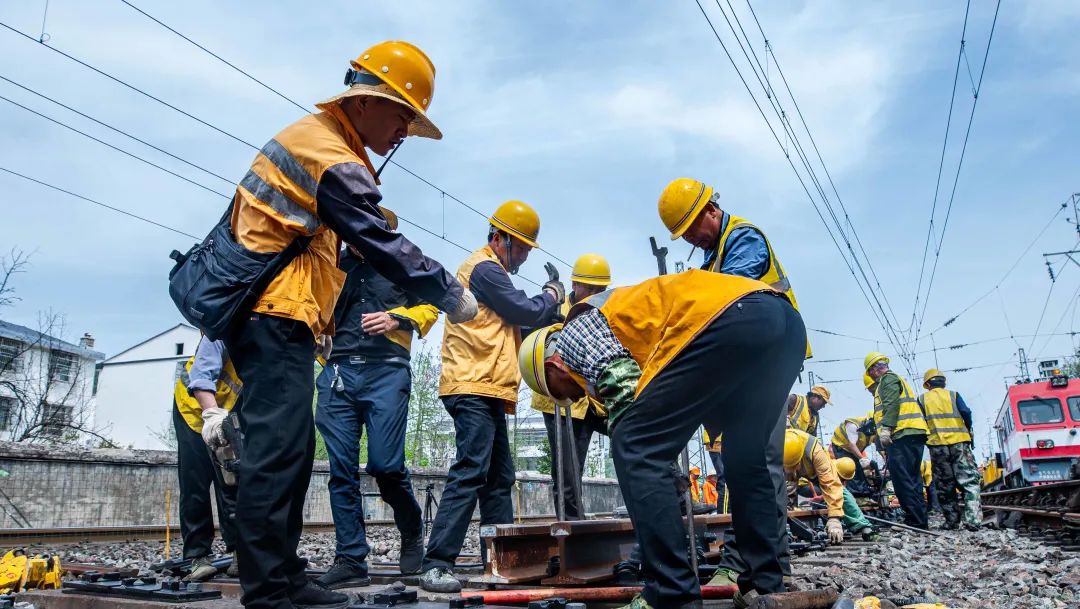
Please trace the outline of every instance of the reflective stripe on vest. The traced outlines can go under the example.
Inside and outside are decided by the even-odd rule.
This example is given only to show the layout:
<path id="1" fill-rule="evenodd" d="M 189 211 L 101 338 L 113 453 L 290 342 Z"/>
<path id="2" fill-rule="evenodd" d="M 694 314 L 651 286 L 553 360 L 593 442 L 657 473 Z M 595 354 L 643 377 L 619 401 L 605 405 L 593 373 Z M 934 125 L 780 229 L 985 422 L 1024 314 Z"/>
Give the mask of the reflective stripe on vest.
<path id="1" fill-rule="evenodd" d="M 708 270 L 719 273 L 723 265 L 728 240 L 735 229 L 742 227 L 749 227 L 757 230 L 765 241 L 768 254 L 768 264 L 766 272 L 759 279 L 778 291 L 784 293 L 797 311 L 799 307 L 790 282 L 767 237 L 758 227 L 745 219 L 725 212 L 726 224 L 718 240 L 716 255 Z M 812 358 L 812 351 L 808 340 L 805 358 Z"/>
<path id="2" fill-rule="evenodd" d="M 926 421 L 929 431 L 927 444 L 937 446 L 971 442 L 971 436 L 957 406 L 957 393 L 943 388 L 934 388 L 917 398 L 926 415 Z"/>
<path id="3" fill-rule="evenodd" d="M 249 170 L 239 184 L 257 199 L 267 204 L 284 219 L 302 226 L 310 233 L 315 231 L 320 225 L 320 220 L 300 203 L 293 200 L 279 190 L 273 187 L 254 171 Z M 272 138 L 260 151 L 285 177 L 297 185 L 314 200 L 317 187 L 316 181 L 280 143 Z"/>
<path id="4" fill-rule="evenodd" d="M 846 427 L 849 424 L 854 424 L 857 429 L 857 438 L 856 445 L 860 451 L 864 450 L 870 443 L 871 439 L 868 435 L 862 432 L 860 428 L 865 424 L 866 418 L 846 418 L 843 423 L 837 427 L 832 438 L 831 443 L 836 447 L 842 449 L 846 452 L 850 452 L 848 444 L 849 442 Z"/>
<path id="5" fill-rule="evenodd" d="M 895 432 L 907 429 L 914 429 L 928 432 L 929 430 L 920 405 L 909 383 L 902 377 L 890 371 L 886 374 L 894 374 L 900 382 L 899 410 Z M 881 403 L 880 392 L 881 384 L 880 381 L 875 389 L 874 400 L 874 421 L 880 426 L 884 411 Z"/>
<path id="6" fill-rule="evenodd" d="M 816 436 L 817 430 L 817 416 L 809 407 L 806 396 L 800 395 L 796 395 L 796 405 L 793 411 L 789 417 L 789 426 Z"/>
<path id="7" fill-rule="evenodd" d="M 813 459 L 814 450 L 818 443 L 818 439 L 808 435 L 807 440 L 804 445 L 803 450 L 803 454 L 799 466 L 799 476 L 812 481 L 817 481 L 817 474 Z"/>

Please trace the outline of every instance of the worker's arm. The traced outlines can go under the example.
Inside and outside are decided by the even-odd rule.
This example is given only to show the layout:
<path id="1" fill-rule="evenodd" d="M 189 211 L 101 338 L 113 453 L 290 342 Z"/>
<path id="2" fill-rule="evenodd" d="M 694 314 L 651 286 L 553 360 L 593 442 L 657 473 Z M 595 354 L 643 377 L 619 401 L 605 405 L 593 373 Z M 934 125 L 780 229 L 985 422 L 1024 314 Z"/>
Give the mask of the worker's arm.
<path id="1" fill-rule="evenodd" d="M 972 412 L 961 397 L 958 392 L 956 395 L 956 403 L 957 409 L 967 428 L 974 439 L 972 416 Z"/>
<path id="2" fill-rule="evenodd" d="M 224 343 L 220 340 L 214 341 L 204 338 L 198 344 L 193 362 L 188 374 L 187 388 L 190 393 L 204 410 L 218 406 L 216 399 L 217 384 L 223 365 L 225 353 Z"/>
<path id="3" fill-rule="evenodd" d="M 641 375 L 641 370 L 637 362 L 628 356 L 624 356 L 611 361 L 601 372 L 595 385 L 597 395 L 603 403 L 608 415 L 608 427 L 611 431 L 634 400 L 637 386 Z"/>
<path id="4" fill-rule="evenodd" d="M 865 456 L 862 451 L 858 447 L 858 438 L 859 440 L 858 428 L 853 422 L 845 422 L 844 425 L 845 436 L 848 443 L 847 451 L 849 452 L 857 457 L 861 458 Z"/>
<path id="5" fill-rule="evenodd" d="M 828 518 L 843 518 L 843 484 L 836 471 L 833 462 L 825 451 L 819 445 L 814 451 L 812 457 L 819 484 L 828 510 Z"/>
<path id="6" fill-rule="evenodd" d="M 896 427 L 898 420 L 900 408 L 900 404 L 901 384 L 899 378 L 894 374 L 887 374 L 879 379 L 879 387 L 877 390 L 878 396 L 880 397 L 883 413 L 880 426 L 892 429 Z"/>
<path id="7" fill-rule="evenodd" d="M 413 306 L 404 306 L 391 309 L 386 313 L 400 321 L 408 323 L 408 329 L 416 332 L 420 337 L 424 337 L 434 324 L 438 317 L 439 313 L 437 308 L 432 305 L 424 303 Z"/>
<path id="8" fill-rule="evenodd" d="M 757 229 L 750 226 L 744 226 L 733 230 L 727 241 L 720 269 L 721 273 L 757 279 L 763 277 L 768 270 L 769 264 L 769 255 L 768 246 L 764 236 Z"/>
<path id="9" fill-rule="evenodd" d="M 791 393 L 787 398 L 785 404 L 786 411 L 789 417 L 792 414 L 794 409 L 797 402 L 797 396 Z"/>
<path id="10" fill-rule="evenodd" d="M 319 183 L 316 196 L 317 214 L 324 223 L 348 244 L 354 246 L 377 271 L 391 281 L 444 311 L 453 311 L 458 308 L 463 292 L 462 286 L 436 261 L 424 255 L 420 249 L 402 235 L 388 229 L 384 217 L 376 206 L 382 198 L 368 169 L 360 163 L 342 163 L 325 170 Z"/>
<path id="11" fill-rule="evenodd" d="M 483 304 L 494 310 L 497 315 L 509 324 L 531 328 L 535 328 L 547 325 L 551 322 L 558 310 L 558 304 L 550 291 L 544 291 L 540 294 L 531 298 L 524 292 L 514 286 L 505 270 L 497 262 L 486 260 L 475 265 L 469 280 L 469 285 L 478 302 Z"/>

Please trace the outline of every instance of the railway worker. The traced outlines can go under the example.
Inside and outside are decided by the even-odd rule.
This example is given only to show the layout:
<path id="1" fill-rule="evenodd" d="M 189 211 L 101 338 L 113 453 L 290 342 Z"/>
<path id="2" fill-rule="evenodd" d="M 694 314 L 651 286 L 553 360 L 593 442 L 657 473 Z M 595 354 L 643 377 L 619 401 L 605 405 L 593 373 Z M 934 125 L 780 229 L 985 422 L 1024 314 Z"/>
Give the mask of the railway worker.
<path id="1" fill-rule="evenodd" d="M 830 543 L 839 544 L 843 542 L 844 536 L 842 520 L 845 514 L 844 507 L 844 486 L 832 460 L 816 438 L 801 430 L 790 428 L 785 431 L 784 466 L 787 479 L 792 482 L 798 482 L 800 478 L 805 479 L 819 487 L 824 498 L 827 511 L 826 529 Z"/>
<path id="2" fill-rule="evenodd" d="M 856 470 L 860 469 L 855 461 L 847 457 L 834 460 L 834 465 L 838 475 L 844 484 L 843 503 L 843 509 L 844 513 L 843 524 L 846 529 L 856 534 L 860 534 L 864 541 L 876 541 L 880 538 L 873 526 L 865 516 L 858 504 L 854 496 L 847 487 L 855 475 Z"/>
<path id="3" fill-rule="evenodd" d="M 700 468 L 696 466 L 689 468 L 689 482 L 692 502 L 699 503 L 702 501 L 701 496 L 701 490 L 699 480 L 700 480 L 701 472 Z"/>
<path id="4" fill-rule="evenodd" d="M 934 482 L 933 469 L 931 460 L 925 459 L 921 462 L 920 473 L 922 482 L 927 503 L 927 512 L 930 513 L 936 512 L 940 513 L 942 512 Z"/>
<path id="5" fill-rule="evenodd" d="M 546 328 L 529 335 L 522 344 L 519 359 L 524 379 L 533 390 L 560 400 L 577 399 L 586 394 L 603 401 L 608 414 L 612 451 L 618 478 L 643 556 L 644 569 L 651 577 L 630 608 L 701 607 L 699 580 L 690 568 L 685 529 L 671 465 L 700 425 L 724 435 L 724 464 L 728 472 L 733 521 L 747 568 L 738 578 L 738 601 L 744 605 L 756 595 L 784 591 L 781 557 L 783 532 L 775 523 L 782 517 L 771 478 L 769 445 L 776 426 L 783 425 L 783 400 L 805 358 L 805 328 L 797 311 L 775 290 L 762 282 L 735 276 L 692 270 L 643 281 L 638 285 L 611 290 L 573 307 L 565 325 Z"/>
<path id="6" fill-rule="evenodd" d="M 440 397 L 455 426 L 456 459 L 450 468 L 421 569 L 420 587 L 431 592 L 459 592 L 461 587 L 452 570 L 460 550 L 474 510 L 479 501 L 481 525 L 512 523 L 513 509 L 510 492 L 516 479 L 504 415 L 514 413 L 521 378 L 517 366 L 517 350 L 521 340 L 521 327 L 536 328 L 553 322 L 566 295 L 563 285 L 554 278 L 543 285 L 540 293 L 532 297 L 514 287 L 509 275 L 516 273 L 536 245 L 541 221 L 534 209 L 523 202 L 511 200 L 500 205 L 488 220 L 487 243 L 467 257 L 457 271 L 456 279 L 475 295 L 480 310 L 471 322 L 445 326 L 441 355 Z"/>
<path id="7" fill-rule="evenodd" d="M 873 352 L 867 355 L 864 361 L 864 372 L 876 381 L 874 415 L 880 444 L 887 451 L 888 463 L 896 494 L 905 514 L 904 522 L 910 526 L 927 529 L 927 508 L 920 477 L 920 468 L 928 431 L 928 427 L 913 391 L 907 381 L 889 369 L 889 358 L 880 353 Z"/>
<path id="8" fill-rule="evenodd" d="M 177 445 L 177 469 L 179 492 L 179 517 L 183 542 L 183 559 L 192 561 L 191 571 L 184 581 L 205 581 L 218 573 L 211 560 L 214 525 L 210 488 L 212 484 L 217 508 L 218 522 L 226 552 L 233 552 L 233 560 L 226 573 L 231 577 L 238 575 L 238 564 L 234 553 L 237 535 L 234 519 L 237 486 L 225 484 L 221 470 L 211 457 L 204 434 L 215 442 L 214 434 L 220 434 L 221 423 L 235 405 L 241 393 L 242 386 L 222 341 L 212 341 L 204 337 L 200 341 L 193 357 L 187 361 L 175 385 L 172 419 Z"/>
<path id="9" fill-rule="evenodd" d="M 607 434 L 605 413 L 596 403 L 584 398 L 575 402 L 570 408 L 572 435 L 562 430 L 562 444 L 571 448 L 576 459 L 576 463 L 567 454 L 560 462 L 556 432 L 555 403 L 551 398 L 532 392 L 531 407 L 542 413 L 551 455 L 552 473 L 552 495 L 558 515 L 558 485 L 563 481 L 563 515 L 566 520 L 581 520 L 585 514 L 582 499 L 578 494 L 588 452 L 594 433 Z M 571 290 L 560 310 L 562 317 L 568 313 L 570 306 L 605 290 L 611 283 L 611 273 L 609 263 L 599 254 L 584 254 L 576 260 L 572 270 Z M 557 466 L 561 462 L 562 470 Z"/>
<path id="10" fill-rule="evenodd" d="M 946 378 L 942 372 L 936 369 L 928 369 L 924 375 L 924 387 L 928 391 L 917 398 L 926 415 L 926 421 L 930 432 L 927 441 L 933 468 L 934 486 L 941 509 L 945 517 L 945 529 L 956 529 L 962 524 L 967 530 L 976 530 L 981 526 L 980 487 L 980 477 L 973 452 L 972 413 L 958 393 L 946 389 Z M 957 497 L 957 489 L 963 494 L 961 498 Z"/>
<path id="11" fill-rule="evenodd" d="M 711 473 L 706 476 L 706 480 L 703 484 L 702 489 L 703 502 L 708 505 L 719 507 L 719 497 L 717 487 L 717 476 L 715 473 Z"/>
<path id="12" fill-rule="evenodd" d="M 711 438 L 707 431 L 703 429 L 703 441 L 707 448 L 708 455 L 713 466 L 715 474 L 715 486 L 717 494 L 717 513 L 727 513 L 725 472 L 722 457 L 722 434 L 717 434 L 716 438 Z"/>
<path id="13" fill-rule="evenodd" d="M 315 422 L 326 444 L 330 465 L 329 491 L 336 538 L 336 552 L 333 566 L 317 581 L 329 589 L 369 585 L 367 558 L 370 550 L 367 540 L 359 475 L 359 443 L 366 427 L 367 449 L 366 473 L 374 477 L 382 499 L 392 508 L 396 527 L 401 537 L 399 565 L 402 574 L 418 573 L 424 550 L 422 516 L 405 463 L 404 448 L 411 388 L 410 347 L 414 333 L 423 338 L 439 316 L 436 307 L 419 301 L 377 272 L 355 248 L 349 247 L 342 252 L 339 265 L 346 275 L 343 289 L 335 307 L 334 320 L 336 335 L 326 364 L 316 383 L 318 399 Z M 380 206 L 389 229 L 396 231 L 398 224 L 396 214 Z"/>
<path id="14" fill-rule="evenodd" d="M 345 607 L 350 598 L 307 581 L 305 562 L 296 553 L 303 522 L 303 505 L 310 479 L 314 448 L 312 359 L 317 335 L 332 334 L 333 309 L 345 277 L 337 266 L 340 242 L 354 246 L 382 276 L 447 313 L 449 322 L 467 321 L 476 314 L 475 298 L 440 265 L 403 236 L 389 230 L 377 206 L 382 198 L 368 150 L 383 157 L 408 135 L 439 139 L 442 135 L 427 115 L 434 88 L 434 65 L 421 50 L 405 41 L 389 41 L 372 46 L 352 62 L 347 90 L 316 105 L 319 112 L 305 116 L 280 132 L 262 148 L 235 193 L 230 226 L 240 246 L 258 252 L 278 252 L 298 238 L 310 237 L 310 243 L 271 283 L 224 340 L 245 389 L 239 415 L 245 438 L 236 509 L 242 603 L 249 609 L 290 609 L 294 607 Z"/>
<path id="15" fill-rule="evenodd" d="M 863 416 L 846 418 L 835 430 L 831 440 L 831 448 L 833 456 L 838 459 L 845 458 L 850 458 L 859 465 L 853 473 L 854 478 L 846 487 L 857 495 L 867 495 L 870 491 L 864 469 L 870 467 L 871 461 L 866 450 L 872 443 L 875 437 L 875 429 L 873 411 Z"/>
<path id="16" fill-rule="evenodd" d="M 786 404 L 788 416 L 788 426 L 808 433 L 813 436 L 818 435 L 819 417 L 819 411 L 826 405 L 831 403 L 831 395 L 827 388 L 821 385 L 812 387 L 805 395 L 789 394 Z"/>
<path id="17" fill-rule="evenodd" d="M 680 238 L 694 246 L 702 248 L 706 254 L 702 269 L 717 273 L 740 276 L 759 280 L 784 293 L 797 312 L 798 306 L 789 278 L 763 231 L 747 220 L 724 211 L 718 205 L 720 194 L 710 186 L 692 178 L 677 178 L 669 183 L 661 193 L 658 204 L 659 214 L 673 241 Z M 783 442 L 786 417 L 779 421 L 768 444 L 770 473 L 776 494 L 777 514 L 776 528 L 786 532 L 787 520 L 786 516 L 787 494 L 783 466 Z M 720 576 L 747 571 L 746 565 L 740 556 L 740 545 L 732 529 L 727 529 L 718 574 L 709 585 L 730 585 L 734 580 Z M 781 552 L 784 574 L 790 574 L 790 563 L 786 536 L 782 536 Z M 805 359 L 813 355 L 808 341 L 805 350 Z M 737 502 L 729 502 L 733 510 Z"/>

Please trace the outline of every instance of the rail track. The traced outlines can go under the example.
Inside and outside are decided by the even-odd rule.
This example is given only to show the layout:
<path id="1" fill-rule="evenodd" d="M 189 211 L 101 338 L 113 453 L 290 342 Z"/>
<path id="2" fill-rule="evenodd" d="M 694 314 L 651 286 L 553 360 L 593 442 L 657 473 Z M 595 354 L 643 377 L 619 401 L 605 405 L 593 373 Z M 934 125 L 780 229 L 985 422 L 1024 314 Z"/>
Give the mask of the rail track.
<path id="1" fill-rule="evenodd" d="M 1073 551 L 1080 551 L 1080 480 L 1074 480 L 1027 487 L 982 493 L 981 499 L 984 512 L 992 512 L 996 526 L 1007 528 L 1014 528 L 1052 545 L 1058 545 Z"/>

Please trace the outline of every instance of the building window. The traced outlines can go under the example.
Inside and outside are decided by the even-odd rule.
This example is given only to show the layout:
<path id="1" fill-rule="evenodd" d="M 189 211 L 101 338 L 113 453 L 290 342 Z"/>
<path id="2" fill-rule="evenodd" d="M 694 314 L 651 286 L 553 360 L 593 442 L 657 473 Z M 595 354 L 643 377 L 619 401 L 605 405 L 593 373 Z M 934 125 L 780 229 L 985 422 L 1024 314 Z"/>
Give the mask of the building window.
<path id="1" fill-rule="evenodd" d="M 0 431 L 8 431 L 10 430 L 14 412 L 16 408 L 17 400 L 11 397 L 0 397 Z"/>
<path id="2" fill-rule="evenodd" d="M 50 366 L 53 378 L 60 381 L 69 382 L 73 380 L 77 372 L 77 356 L 71 353 L 58 351 L 50 351 Z"/>
<path id="3" fill-rule="evenodd" d="M 42 417 L 42 426 L 44 434 L 51 437 L 61 437 L 73 421 L 74 407 L 66 405 L 45 403 L 43 406 Z"/>
<path id="4" fill-rule="evenodd" d="M 20 372 L 23 358 L 22 356 L 25 346 L 22 342 L 7 338 L 0 337 L 0 372 Z"/>
<path id="5" fill-rule="evenodd" d="M 182 343 L 176 343 L 175 346 L 176 350 L 175 353 L 178 357 L 184 354 L 184 343 L 180 342 Z"/>

